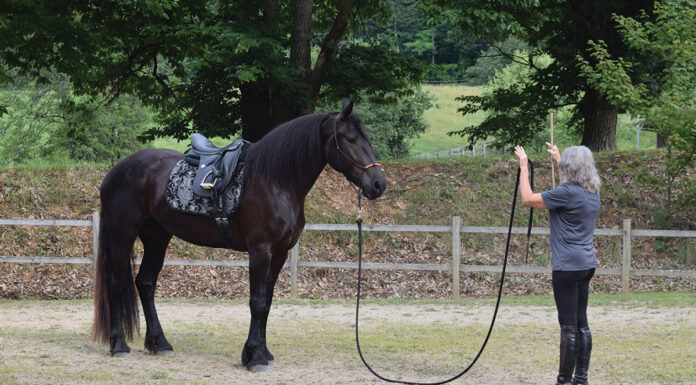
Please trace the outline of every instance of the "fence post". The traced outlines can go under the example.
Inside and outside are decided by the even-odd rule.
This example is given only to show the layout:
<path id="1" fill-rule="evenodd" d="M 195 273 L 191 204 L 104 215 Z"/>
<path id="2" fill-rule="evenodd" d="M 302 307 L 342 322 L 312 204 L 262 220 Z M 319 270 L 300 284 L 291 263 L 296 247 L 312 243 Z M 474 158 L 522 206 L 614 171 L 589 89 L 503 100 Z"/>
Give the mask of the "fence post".
<path id="1" fill-rule="evenodd" d="M 290 270 L 291 288 L 291 294 L 290 292 L 291 299 L 297 299 L 297 285 L 298 273 L 297 268 L 299 253 L 299 239 L 298 241 L 291 250 Z"/>
<path id="2" fill-rule="evenodd" d="M 630 292 L 630 279 L 631 257 L 632 250 L 631 237 L 631 219 L 623 219 L 623 232 L 622 261 L 622 297 L 625 301 L 628 299 Z"/>
<path id="3" fill-rule="evenodd" d="M 458 216 L 453 216 L 452 219 L 452 296 L 454 300 L 460 297 L 460 274 L 461 252 L 461 218 Z"/>
<path id="4" fill-rule="evenodd" d="M 98 211 L 94 211 L 92 215 L 93 244 L 93 250 L 92 265 L 93 271 L 96 271 L 96 263 L 98 255 L 99 242 L 100 232 L 100 214 Z"/>

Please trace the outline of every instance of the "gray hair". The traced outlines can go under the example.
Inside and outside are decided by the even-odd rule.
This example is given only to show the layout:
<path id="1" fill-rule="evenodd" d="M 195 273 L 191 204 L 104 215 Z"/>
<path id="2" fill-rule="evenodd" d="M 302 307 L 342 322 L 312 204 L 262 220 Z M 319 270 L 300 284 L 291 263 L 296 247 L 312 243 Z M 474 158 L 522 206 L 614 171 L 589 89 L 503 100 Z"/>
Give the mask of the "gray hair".
<path id="1" fill-rule="evenodd" d="M 598 193 L 601 185 L 601 181 L 597 171 L 592 153 L 588 147 L 584 146 L 574 146 L 566 148 L 562 153 L 560 161 L 558 165 L 562 173 L 561 184 L 578 184 L 584 188 L 588 193 Z"/>

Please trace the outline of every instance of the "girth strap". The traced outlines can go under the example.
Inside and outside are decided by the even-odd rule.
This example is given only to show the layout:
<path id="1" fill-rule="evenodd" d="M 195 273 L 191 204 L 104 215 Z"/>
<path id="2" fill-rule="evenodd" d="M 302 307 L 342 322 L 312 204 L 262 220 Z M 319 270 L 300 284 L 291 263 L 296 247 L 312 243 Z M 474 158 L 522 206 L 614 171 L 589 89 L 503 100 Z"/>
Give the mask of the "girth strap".
<path id="1" fill-rule="evenodd" d="M 234 248 L 235 245 L 235 241 L 228 218 L 224 217 L 216 217 L 215 220 L 218 231 L 230 248 Z"/>

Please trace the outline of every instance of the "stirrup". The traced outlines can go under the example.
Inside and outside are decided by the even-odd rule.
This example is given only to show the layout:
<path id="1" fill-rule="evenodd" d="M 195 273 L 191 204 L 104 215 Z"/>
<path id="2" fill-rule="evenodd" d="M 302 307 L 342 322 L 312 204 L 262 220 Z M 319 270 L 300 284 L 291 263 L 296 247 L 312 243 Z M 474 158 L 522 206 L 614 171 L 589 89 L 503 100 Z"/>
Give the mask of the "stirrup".
<path id="1" fill-rule="evenodd" d="M 214 187 L 217 182 L 219 178 L 218 178 L 214 176 L 213 182 L 211 183 L 206 181 L 211 174 L 212 174 L 214 170 L 210 170 L 204 177 L 201 183 L 200 182 L 200 187 L 206 190 L 210 190 Z"/>

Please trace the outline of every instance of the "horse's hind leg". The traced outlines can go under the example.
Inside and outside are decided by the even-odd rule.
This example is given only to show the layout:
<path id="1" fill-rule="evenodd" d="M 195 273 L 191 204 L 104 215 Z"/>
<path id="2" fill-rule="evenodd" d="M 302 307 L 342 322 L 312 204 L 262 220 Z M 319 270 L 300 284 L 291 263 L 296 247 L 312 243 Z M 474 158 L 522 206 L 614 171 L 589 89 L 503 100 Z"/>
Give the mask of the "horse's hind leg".
<path id="1" fill-rule="evenodd" d="M 138 321 L 137 309 L 135 305 L 135 289 L 133 283 L 131 261 L 131 253 L 136 236 L 128 228 L 121 231 L 110 231 L 116 227 L 111 224 L 109 233 L 111 238 L 110 245 L 109 273 L 106 278 L 108 287 L 108 297 L 110 309 L 110 334 L 109 338 L 111 355 L 115 357 L 122 357 L 130 354 L 130 349 L 125 339 L 132 340 Z"/>
<path id="2" fill-rule="evenodd" d="M 173 353 L 173 347 L 165 338 L 155 307 L 154 298 L 157 283 L 157 279 L 163 265 L 166 249 L 172 235 L 156 221 L 149 219 L 144 224 L 139 235 L 144 247 L 144 256 L 136 280 L 136 284 L 142 305 L 147 327 L 144 344 L 146 349 L 154 354 L 163 355 L 169 355 Z"/>

